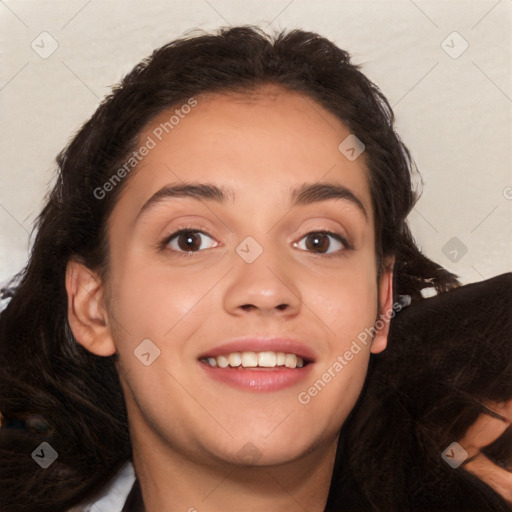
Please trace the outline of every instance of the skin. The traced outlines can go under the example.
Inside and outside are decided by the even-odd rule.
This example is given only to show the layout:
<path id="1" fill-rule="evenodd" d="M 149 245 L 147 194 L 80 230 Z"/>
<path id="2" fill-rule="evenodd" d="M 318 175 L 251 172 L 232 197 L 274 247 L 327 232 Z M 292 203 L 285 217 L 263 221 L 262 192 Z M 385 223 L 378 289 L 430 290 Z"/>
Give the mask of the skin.
<path id="1" fill-rule="evenodd" d="M 275 88 L 249 95 L 209 95 L 198 98 L 198 105 L 151 150 L 127 181 L 109 220 L 110 272 L 106 281 L 76 261 L 69 261 L 66 278 L 70 324 L 77 341 L 96 355 L 120 354 L 117 364 L 128 410 L 135 464 L 147 512 L 183 510 L 236 511 L 321 511 L 325 508 L 340 428 L 357 400 L 365 378 L 370 352 L 378 353 L 386 347 L 388 322 L 306 406 L 297 401 L 298 394 L 308 389 L 346 351 L 361 332 L 373 326 L 379 314 L 392 308 L 392 259 L 377 279 L 373 216 L 364 155 L 350 162 L 337 147 L 351 133 L 335 116 L 307 97 Z M 307 380 L 280 391 L 258 392 L 236 389 L 208 378 L 200 369 L 199 355 L 225 341 L 246 336 L 285 336 L 299 339 L 315 351 L 315 363 Z M 166 198 L 136 218 L 143 204 L 162 187 L 183 182 L 209 182 L 231 190 L 235 195 L 224 203 L 194 198 Z M 340 184 L 347 188 L 362 202 L 366 215 L 350 200 L 331 199 L 291 208 L 289 188 L 316 182 Z M 162 249 L 158 244 L 167 236 L 187 226 L 203 231 L 201 250 L 182 256 L 176 240 Z M 253 263 L 246 263 L 235 250 L 248 235 L 254 238 L 264 251 Z M 319 250 L 305 243 L 312 238 L 306 234 L 326 230 L 348 238 L 350 249 L 332 238 Z M 142 340 L 150 338 L 161 354 L 147 367 L 133 353 Z M 164 112 L 139 135 L 142 142 L 171 114 Z"/>
<path id="2" fill-rule="evenodd" d="M 147 512 L 183 510 L 263 511 L 323 510 L 327 498 L 339 430 L 358 397 L 365 378 L 369 354 L 385 350 L 388 331 L 387 322 L 374 337 L 324 389 L 305 406 L 296 399 L 343 355 L 354 339 L 392 306 L 392 260 L 388 260 L 378 281 L 375 256 L 373 212 L 363 156 L 351 163 L 336 148 L 351 133 L 338 119 L 309 98 L 273 87 L 248 95 L 208 95 L 154 147 L 128 179 L 109 221 L 110 272 L 106 281 L 74 259 L 69 261 L 66 276 L 70 325 L 78 342 L 98 356 L 119 355 L 118 368 L 128 410 L 135 465 Z M 278 335 L 298 338 L 315 350 L 315 365 L 307 381 L 286 390 L 262 393 L 237 390 L 208 379 L 199 370 L 197 358 L 204 351 L 234 337 Z M 167 199 L 137 218 L 141 207 L 158 189 L 184 181 L 212 183 L 232 190 L 235 196 L 224 204 L 188 198 Z M 337 183 L 350 189 L 365 207 L 366 216 L 350 201 L 333 199 L 291 208 L 288 189 L 307 183 Z M 464 466 L 510 500 L 510 474 L 480 455 Z M 156 248 L 165 237 L 186 226 L 204 230 L 199 251 L 179 257 L 176 238 L 163 251 Z M 485 417 L 486 429 L 477 423 L 460 442 L 472 454 L 498 437 L 505 427 Z M 306 234 L 325 229 L 349 238 L 350 249 L 329 238 L 330 258 L 305 244 Z M 144 366 L 132 353 L 142 340 L 150 338 L 161 354 L 150 366 Z M 248 235 L 254 238 L 264 251 L 253 263 L 245 263 L 235 249 Z M 174 112 L 164 112 L 140 134 L 141 143 Z M 502 412 L 511 421 L 510 403 Z"/>
<path id="3" fill-rule="evenodd" d="M 485 447 L 493 443 L 504 433 L 506 429 L 512 425 L 512 401 L 498 403 L 494 402 L 485 405 L 501 417 L 500 419 L 483 413 L 477 420 L 468 430 L 463 438 L 458 443 L 468 452 L 468 462 L 463 465 L 465 469 L 483 480 L 504 498 L 508 503 L 512 505 L 512 468 L 505 469 L 498 466 L 486 457 L 481 451 Z"/>

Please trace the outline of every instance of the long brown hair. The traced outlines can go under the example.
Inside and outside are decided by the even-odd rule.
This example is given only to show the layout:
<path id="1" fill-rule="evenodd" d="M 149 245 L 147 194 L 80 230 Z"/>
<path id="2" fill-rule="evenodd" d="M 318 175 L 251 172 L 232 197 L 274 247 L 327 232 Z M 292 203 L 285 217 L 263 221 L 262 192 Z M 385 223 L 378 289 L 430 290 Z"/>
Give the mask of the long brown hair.
<path id="1" fill-rule="evenodd" d="M 84 349 L 75 341 L 68 324 L 64 279 L 67 261 L 74 256 L 102 277 L 107 277 L 109 260 L 106 227 L 109 216 L 129 176 L 99 200 L 93 192 L 110 179 L 136 147 L 141 130 L 157 114 L 203 93 L 251 90 L 267 82 L 306 94 L 337 116 L 364 145 L 375 220 L 377 262 L 390 255 L 395 255 L 395 294 L 409 294 L 414 301 L 422 299 L 421 290 L 430 286 L 441 292 L 458 284 L 455 276 L 420 253 L 405 219 L 418 199 L 412 183 L 415 170 L 409 152 L 395 132 L 392 108 L 378 88 L 351 62 L 349 54 L 316 33 L 294 30 L 271 36 L 255 27 L 243 26 L 178 39 L 156 50 L 150 57 L 136 66 L 101 104 L 57 158 L 58 177 L 35 226 L 36 234 L 28 264 L 13 283 L 12 297 L 0 320 L 0 409 L 7 423 L 0 431 L 0 507 L 3 512 L 59 512 L 98 490 L 131 455 L 124 399 L 112 358 L 97 357 Z M 48 469 L 41 469 L 29 455 L 44 440 L 58 452 L 58 459 Z"/>

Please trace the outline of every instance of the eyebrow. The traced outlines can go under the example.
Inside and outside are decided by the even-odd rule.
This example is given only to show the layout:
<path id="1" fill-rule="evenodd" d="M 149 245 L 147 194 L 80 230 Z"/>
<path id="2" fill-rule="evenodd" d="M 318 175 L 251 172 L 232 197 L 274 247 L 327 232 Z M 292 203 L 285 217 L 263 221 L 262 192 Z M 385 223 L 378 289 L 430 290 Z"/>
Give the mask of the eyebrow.
<path id="1" fill-rule="evenodd" d="M 222 204 L 230 200 L 234 201 L 235 193 L 223 187 L 207 183 L 180 183 L 182 184 L 169 185 L 162 188 L 150 197 L 142 206 L 137 215 L 136 220 L 144 213 L 163 201 L 175 198 L 191 198 L 199 200 L 213 201 Z M 368 215 L 363 203 L 358 198 L 350 189 L 340 184 L 328 183 L 305 183 L 300 186 L 290 190 L 292 207 L 299 206 L 308 205 L 332 199 L 347 201 L 356 206 L 367 220 Z"/>

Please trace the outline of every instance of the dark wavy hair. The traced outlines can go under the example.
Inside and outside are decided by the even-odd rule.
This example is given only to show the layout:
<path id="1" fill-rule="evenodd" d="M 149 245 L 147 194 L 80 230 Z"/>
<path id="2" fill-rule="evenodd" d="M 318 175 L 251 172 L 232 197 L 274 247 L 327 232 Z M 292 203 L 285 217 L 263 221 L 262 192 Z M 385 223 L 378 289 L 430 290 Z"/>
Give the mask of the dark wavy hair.
<path id="1" fill-rule="evenodd" d="M 136 148 L 141 130 L 158 114 L 204 93 L 249 92 L 269 83 L 306 95 L 337 116 L 365 145 L 365 159 L 375 218 L 376 256 L 379 265 L 386 256 L 394 256 L 394 293 L 410 295 L 414 303 L 422 298 L 422 289 L 432 287 L 440 293 L 458 285 L 456 277 L 420 252 L 405 220 L 418 198 L 413 183 L 415 168 L 407 149 L 394 130 L 394 116 L 389 103 L 377 87 L 350 60 L 349 54 L 318 34 L 295 29 L 270 36 L 254 26 L 223 28 L 214 34 L 189 35 L 161 47 L 132 70 L 111 92 L 57 158 L 58 175 L 54 186 L 34 227 L 36 233 L 28 263 L 13 283 L 11 300 L 0 317 L 0 408 L 6 425 L 20 428 L 0 428 L 0 509 L 4 512 L 60 512 L 96 492 L 132 456 L 124 399 L 112 357 L 95 357 L 76 342 L 68 325 L 65 273 L 69 258 L 76 258 L 105 279 L 109 268 L 107 221 L 129 176 L 99 201 L 93 192 L 112 177 Z M 29 456 L 44 439 L 58 452 L 58 459 L 44 471 Z"/>
<path id="2" fill-rule="evenodd" d="M 441 456 L 453 442 L 460 441 L 481 414 L 494 418 L 499 417 L 486 404 L 512 401 L 512 273 L 506 273 L 481 282 L 470 284 L 418 302 L 400 312 L 391 323 L 387 349 L 371 358 L 368 377 L 358 402 L 342 429 L 327 511 L 432 512 L 512 512 L 512 506 L 483 481 L 465 469 L 466 462 L 453 469 Z M 512 427 L 509 419 L 502 417 L 502 421 L 508 426 L 500 437 L 480 450 L 480 454 L 499 467 L 512 472 Z"/>

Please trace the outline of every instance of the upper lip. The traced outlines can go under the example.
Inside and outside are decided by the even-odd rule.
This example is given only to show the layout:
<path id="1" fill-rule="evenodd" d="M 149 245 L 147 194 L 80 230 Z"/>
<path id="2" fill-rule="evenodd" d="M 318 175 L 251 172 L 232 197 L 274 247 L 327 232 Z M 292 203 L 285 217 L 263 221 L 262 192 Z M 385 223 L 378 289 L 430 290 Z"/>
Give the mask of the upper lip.
<path id="1" fill-rule="evenodd" d="M 235 352 L 261 352 L 268 351 L 289 353 L 294 354 L 300 357 L 306 362 L 315 362 L 316 355 L 313 349 L 301 341 L 292 338 L 282 337 L 248 337 L 231 340 L 215 347 L 200 355 L 199 359 L 205 359 L 209 357 L 215 357 L 228 354 Z"/>

